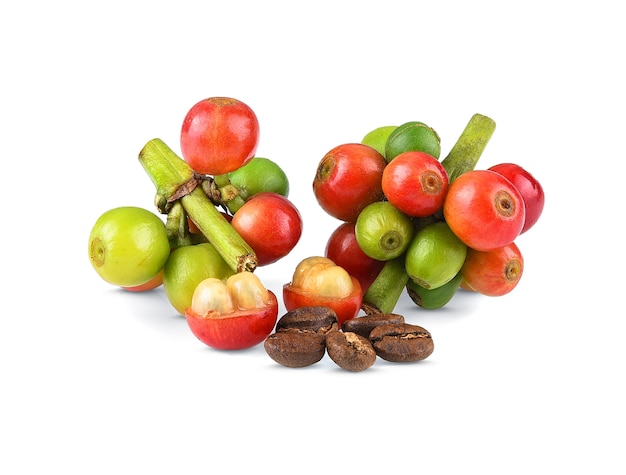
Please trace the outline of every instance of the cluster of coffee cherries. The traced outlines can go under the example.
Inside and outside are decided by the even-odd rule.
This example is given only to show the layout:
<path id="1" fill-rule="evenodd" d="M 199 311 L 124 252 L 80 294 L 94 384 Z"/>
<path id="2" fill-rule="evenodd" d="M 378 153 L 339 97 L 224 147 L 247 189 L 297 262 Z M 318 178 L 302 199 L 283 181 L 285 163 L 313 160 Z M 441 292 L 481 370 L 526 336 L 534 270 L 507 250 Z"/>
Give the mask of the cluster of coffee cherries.
<path id="1" fill-rule="evenodd" d="M 152 139 L 139 151 L 139 161 L 156 187 L 155 212 L 131 205 L 108 210 L 98 218 L 89 235 L 88 255 L 94 269 L 106 282 L 132 292 L 148 291 L 162 286 L 173 309 L 185 317 L 193 334 L 209 346 L 221 349 L 240 349 L 259 344 L 273 329 L 278 314 L 278 300 L 253 271 L 258 267 L 270 265 L 288 254 L 301 238 L 303 222 L 298 209 L 288 198 L 289 182 L 285 173 L 275 161 L 256 155 L 260 134 L 258 117 L 248 105 L 237 99 L 226 97 L 210 97 L 194 104 L 183 119 L 180 134 L 180 156 L 160 139 Z"/>
<path id="2" fill-rule="evenodd" d="M 505 295 L 516 287 L 523 273 L 523 257 L 514 240 L 536 223 L 543 210 L 544 194 L 542 185 L 526 170 L 516 163 L 502 163 L 486 169 L 477 169 L 476 164 L 495 128 L 495 122 L 483 115 L 475 114 L 446 158 L 440 161 L 441 141 L 436 131 L 423 122 L 413 121 L 397 126 L 381 126 L 366 134 L 361 142 L 341 144 L 328 152 L 320 161 L 313 182 L 313 189 L 319 205 L 340 223 L 327 242 L 325 256 L 359 279 L 366 303 L 385 312 L 392 312 L 401 293 L 406 290 L 417 305 L 427 309 L 441 308 L 448 303 L 460 288 L 491 296 Z"/>

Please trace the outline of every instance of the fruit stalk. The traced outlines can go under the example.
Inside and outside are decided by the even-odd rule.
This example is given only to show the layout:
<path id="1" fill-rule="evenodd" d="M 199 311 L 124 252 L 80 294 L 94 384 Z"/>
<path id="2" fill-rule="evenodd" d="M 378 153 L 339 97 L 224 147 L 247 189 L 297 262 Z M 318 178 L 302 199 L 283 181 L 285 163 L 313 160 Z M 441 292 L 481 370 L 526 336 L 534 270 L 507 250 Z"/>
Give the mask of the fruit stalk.
<path id="1" fill-rule="evenodd" d="M 160 213 L 166 213 L 170 210 L 173 203 L 179 200 L 186 212 L 207 239 L 216 249 L 228 265 L 236 272 L 247 271 L 253 272 L 256 268 L 258 261 L 255 253 L 220 212 L 198 184 L 193 171 L 187 163 L 177 155 L 161 139 L 153 139 L 146 144 L 139 154 L 139 161 L 155 185 L 157 190 L 155 201 Z"/>
<path id="2" fill-rule="evenodd" d="M 382 313 L 392 313 L 409 279 L 409 277 L 405 269 L 405 256 L 401 255 L 400 257 L 387 261 L 378 275 L 366 292 L 363 298 L 364 307 L 372 307 Z"/>
<path id="3" fill-rule="evenodd" d="M 228 174 L 214 176 L 210 184 L 210 194 L 209 194 L 214 202 L 227 208 L 230 213 L 233 214 L 245 204 L 245 201 L 241 195 L 239 189 L 234 185 L 230 181 Z"/>
<path id="4" fill-rule="evenodd" d="M 447 156 L 441 162 L 448 174 L 450 184 L 462 174 L 475 168 L 479 159 L 482 154 L 495 130 L 496 124 L 491 118 L 480 114 L 474 114 L 470 119 L 461 135 Z"/>
<path id="5" fill-rule="evenodd" d="M 184 187 L 188 188 L 197 184 L 194 178 L 194 173 L 184 160 L 180 159 L 161 139 L 153 139 L 146 144 L 139 154 L 139 160 L 145 170 L 155 185 L 157 191 L 155 199 L 155 203 L 159 211 L 164 214 L 168 213 L 172 204 L 176 199 L 177 195 L 183 191 Z"/>

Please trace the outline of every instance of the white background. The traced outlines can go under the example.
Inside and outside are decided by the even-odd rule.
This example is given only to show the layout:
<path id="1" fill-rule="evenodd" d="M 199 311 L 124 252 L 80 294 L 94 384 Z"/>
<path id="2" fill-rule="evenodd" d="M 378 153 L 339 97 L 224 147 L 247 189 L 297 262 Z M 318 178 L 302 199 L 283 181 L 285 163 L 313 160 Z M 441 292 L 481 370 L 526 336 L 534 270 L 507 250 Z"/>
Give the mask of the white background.
<path id="1" fill-rule="evenodd" d="M 2 157 L 2 289 L 0 331 L 0 472 L 8 474 L 58 473 L 355 473 L 571 473 L 624 474 L 624 403 L 623 215 L 624 109 L 624 29 L 617 2 L 526 1 L 521 3 L 432 1 L 286 2 L 60 2 L 17 1 L 0 7 L 0 130 Z M 538 225 L 517 240 L 527 263 L 522 281 L 510 295 L 497 298 L 460 294 L 445 309 L 427 313 L 403 297 L 396 310 L 431 331 L 436 347 L 432 357 L 418 364 L 396 365 L 379 360 L 369 371 L 353 374 L 339 369 L 327 358 L 313 367 L 295 370 L 277 366 L 260 347 L 240 352 L 216 352 L 196 340 L 160 290 L 139 296 L 106 285 L 91 268 L 87 256 L 87 236 L 98 215 L 115 206 L 132 205 L 153 209 L 154 187 L 136 159 L 145 142 L 159 136 L 176 151 L 182 117 L 196 101 L 211 96 L 232 96 L 253 107 L 262 126 L 258 154 L 280 163 L 291 181 L 290 197 L 304 217 L 304 233 L 297 247 L 279 263 L 257 271 L 268 287 L 278 293 L 302 258 L 323 253 L 327 237 L 338 224 L 316 205 L 311 186 L 317 163 L 328 150 L 341 143 L 358 141 L 372 128 L 418 120 L 430 124 L 442 136 L 442 155 L 446 154 L 469 119 L 476 112 L 491 116 L 498 125 L 478 168 L 508 161 L 520 163 L 543 183 L 547 204 Z"/>

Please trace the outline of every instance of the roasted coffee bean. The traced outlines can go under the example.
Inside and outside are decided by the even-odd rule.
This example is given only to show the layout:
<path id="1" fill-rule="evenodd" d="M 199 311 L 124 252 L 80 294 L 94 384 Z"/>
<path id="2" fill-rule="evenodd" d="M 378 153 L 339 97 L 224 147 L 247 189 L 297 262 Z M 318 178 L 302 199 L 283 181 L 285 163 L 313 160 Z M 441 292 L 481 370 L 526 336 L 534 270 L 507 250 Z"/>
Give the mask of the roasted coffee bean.
<path id="1" fill-rule="evenodd" d="M 390 362 L 409 362 L 422 360 L 431 355 L 434 349 L 434 343 L 430 333 L 425 329 L 419 326 L 405 323 L 401 324 L 386 324 L 375 327 L 370 333 L 369 338 L 378 356 Z"/>
<path id="2" fill-rule="evenodd" d="M 309 366 L 321 360 L 326 352 L 325 339 L 327 332 L 338 331 L 338 322 L 336 314 L 331 308 L 319 306 L 297 308 L 284 314 L 277 322 L 275 332 L 266 339 L 264 345 L 266 351 L 273 360 L 282 365 L 295 368 Z"/>
<path id="3" fill-rule="evenodd" d="M 295 368 L 299 368 L 309 366 L 318 362 L 322 359 L 326 352 L 325 341 L 325 336 L 309 331 L 289 331 L 287 330 L 273 333 L 267 337 L 264 343 L 264 347 L 267 354 L 276 362 L 284 366 Z"/>
<path id="4" fill-rule="evenodd" d="M 333 331 L 326 334 L 326 349 L 329 356 L 338 366 L 349 371 L 358 372 L 367 369 L 373 365 L 376 359 L 376 353 L 369 340 L 366 338 L 353 332 Z"/>
<path id="5" fill-rule="evenodd" d="M 377 326 L 384 324 L 400 324 L 406 322 L 402 315 L 390 313 L 372 313 L 367 315 L 354 318 L 344 321 L 341 329 L 346 332 L 354 332 L 366 338 L 369 338 L 370 332 Z"/>
<path id="6" fill-rule="evenodd" d="M 318 306 L 311 306 L 297 308 L 284 314 L 277 322 L 275 332 L 292 331 L 311 332 L 321 334 L 325 334 L 332 330 L 338 330 L 338 321 L 336 313 L 330 307 Z"/>

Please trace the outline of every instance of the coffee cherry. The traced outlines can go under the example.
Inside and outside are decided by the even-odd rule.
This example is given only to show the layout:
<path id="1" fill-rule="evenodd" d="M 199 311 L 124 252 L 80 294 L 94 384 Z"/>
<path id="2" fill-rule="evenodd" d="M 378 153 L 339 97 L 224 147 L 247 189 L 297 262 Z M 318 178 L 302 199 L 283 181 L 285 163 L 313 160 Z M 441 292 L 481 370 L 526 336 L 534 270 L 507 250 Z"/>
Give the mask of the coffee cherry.
<path id="1" fill-rule="evenodd" d="M 409 151 L 419 151 L 424 152 L 438 159 L 441 151 L 440 139 L 437 133 L 430 127 L 422 122 L 412 121 L 401 125 L 391 132 L 386 142 L 384 155 L 387 162 L 391 162 L 395 157 L 402 153 Z"/>
<path id="2" fill-rule="evenodd" d="M 376 260 L 385 261 L 399 257 L 407 248 L 414 233 L 414 227 L 409 217 L 400 211 L 387 201 L 380 201 L 371 204 L 364 208 L 357 218 L 355 229 L 355 235 L 359 245 L 365 254 Z"/>
<path id="3" fill-rule="evenodd" d="M 107 211 L 99 217 L 90 232 L 88 248 L 89 259 L 94 269 L 102 279 L 113 285 L 128 287 L 132 287 L 144 284 L 154 278 L 162 269 L 170 253 L 170 245 L 163 221 L 155 214 L 142 208 L 128 206 L 115 208 Z"/>
<path id="4" fill-rule="evenodd" d="M 358 143 L 350 143 L 337 146 L 328 152 L 319 163 L 313 183 L 314 194 L 320 206 L 330 215 L 340 220 L 348 222 L 354 222 L 363 208 L 371 203 L 381 200 L 383 196 L 381 181 L 384 168 L 386 164 L 384 157 L 372 147 Z"/>
<path id="5" fill-rule="evenodd" d="M 447 283 L 459 272 L 465 260 L 467 252 L 467 247 L 451 230 L 445 222 L 435 222 L 424 227 L 416 233 L 407 250 L 405 264 L 406 270 L 410 278 L 420 285 L 428 289 L 435 289 Z"/>

